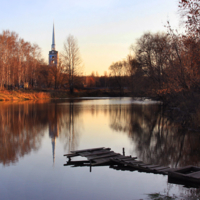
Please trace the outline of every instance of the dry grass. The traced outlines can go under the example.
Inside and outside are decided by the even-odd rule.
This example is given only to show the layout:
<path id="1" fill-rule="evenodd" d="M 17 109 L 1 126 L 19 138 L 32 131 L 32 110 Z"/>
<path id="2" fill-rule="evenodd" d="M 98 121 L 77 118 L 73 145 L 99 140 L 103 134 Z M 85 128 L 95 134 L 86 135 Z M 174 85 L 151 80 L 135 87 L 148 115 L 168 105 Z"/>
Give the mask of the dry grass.
<path id="1" fill-rule="evenodd" d="M 12 100 L 10 101 L 27 100 L 44 99 L 48 99 L 52 97 L 49 95 L 51 94 L 42 92 L 28 91 L 19 91 L 21 90 L 15 91 L 11 91 L 3 90 L 1 91 L 0 92 L 0 100 L 3 101 L 8 101 Z"/>
<path id="2" fill-rule="evenodd" d="M 26 100 L 53 99 L 67 98 L 82 97 L 101 97 L 118 96 L 120 95 L 119 91 L 110 91 L 106 89 L 98 89 L 86 90 L 82 90 L 74 89 L 74 93 L 72 94 L 71 95 L 69 90 L 61 90 L 63 89 L 57 90 L 53 90 L 48 89 L 50 90 L 42 91 L 26 90 L 17 90 L 13 91 L 5 90 L 0 90 L 0 101 L 21 101 Z M 124 95 L 129 96 L 130 94 L 126 92 Z"/>

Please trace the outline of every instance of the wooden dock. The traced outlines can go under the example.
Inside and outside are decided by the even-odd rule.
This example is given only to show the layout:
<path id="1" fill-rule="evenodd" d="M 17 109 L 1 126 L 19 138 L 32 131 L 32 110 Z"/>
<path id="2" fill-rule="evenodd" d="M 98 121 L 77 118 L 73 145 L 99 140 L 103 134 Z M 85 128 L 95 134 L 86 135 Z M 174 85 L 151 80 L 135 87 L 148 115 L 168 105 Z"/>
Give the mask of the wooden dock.
<path id="1" fill-rule="evenodd" d="M 137 157 L 128 156 L 122 155 L 118 153 L 113 152 L 110 148 L 106 148 L 102 147 L 101 148 L 85 149 L 83 150 L 71 151 L 71 154 L 65 154 L 65 155 L 68 159 L 67 163 L 63 165 L 65 165 L 65 166 L 69 165 L 78 166 L 91 166 L 89 167 L 106 165 L 113 169 L 120 170 L 124 170 L 124 169 L 132 171 L 135 170 L 152 173 L 162 174 L 166 175 L 170 169 L 171 168 L 167 166 L 163 166 L 148 164 L 146 164 L 141 161 L 137 160 Z M 85 157 L 88 159 L 86 160 L 72 161 L 71 159 L 72 157 L 76 157 L 78 156 Z"/>
<path id="2" fill-rule="evenodd" d="M 71 151 L 71 154 L 65 154 L 65 155 L 68 159 L 67 163 L 63 165 L 66 166 L 70 166 L 68 165 L 75 167 L 82 166 L 86 166 L 90 167 L 90 171 L 92 171 L 92 167 L 101 166 L 108 166 L 113 169 L 118 170 L 127 171 L 135 171 L 158 174 L 168 175 L 168 181 L 171 183 L 186 185 L 190 185 L 190 182 L 192 187 L 193 187 L 195 183 L 195 187 L 200 186 L 200 168 L 192 166 L 188 166 L 183 168 L 171 168 L 167 166 L 154 165 L 149 163 L 144 163 L 141 161 L 137 160 L 137 157 L 127 156 L 125 156 L 124 147 L 123 150 L 123 155 L 116 153 L 109 148 L 99 147 L 101 148 L 83 149 L 84 150 Z M 88 160 L 84 160 L 72 161 L 73 156 L 74 157 L 84 157 Z"/>

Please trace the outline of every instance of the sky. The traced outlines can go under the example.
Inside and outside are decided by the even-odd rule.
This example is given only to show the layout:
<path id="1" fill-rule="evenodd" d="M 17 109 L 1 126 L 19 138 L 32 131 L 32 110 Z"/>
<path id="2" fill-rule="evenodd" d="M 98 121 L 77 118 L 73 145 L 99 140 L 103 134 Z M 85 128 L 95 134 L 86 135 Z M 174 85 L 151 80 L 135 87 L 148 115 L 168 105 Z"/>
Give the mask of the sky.
<path id="1" fill-rule="evenodd" d="M 42 56 L 47 63 L 48 61 L 48 54 L 51 49 L 53 22 L 55 26 L 55 35 L 56 49 L 60 54 L 63 50 L 63 44 L 69 34 L 73 35 L 77 39 L 85 75 L 98 72 L 99 75 L 103 75 L 105 71 L 108 71 L 110 65 L 115 62 L 125 59 L 131 52 L 129 47 L 137 42 L 135 41 L 145 33 L 149 31 L 153 33 L 166 31 L 165 26 L 168 20 L 174 29 L 180 29 L 180 18 L 178 12 L 178 0 L 90 0 L 5 0 L 0 0 L 1 5 L 0 10 L 0 31 L 7 30 L 13 31 L 26 41 L 38 44 L 41 49 Z"/>

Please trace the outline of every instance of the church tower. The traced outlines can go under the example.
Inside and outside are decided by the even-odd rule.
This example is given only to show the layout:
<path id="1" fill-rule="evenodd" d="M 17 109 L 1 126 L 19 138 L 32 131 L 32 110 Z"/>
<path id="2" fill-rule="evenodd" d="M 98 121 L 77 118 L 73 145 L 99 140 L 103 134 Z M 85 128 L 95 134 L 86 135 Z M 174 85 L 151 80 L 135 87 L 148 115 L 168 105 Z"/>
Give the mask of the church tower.
<path id="1" fill-rule="evenodd" d="M 51 51 L 49 51 L 49 65 L 51 66 L 55 65 L 57 68 L 58 62 L 58 51 L 56 51 L 55 45 L 56 47 L 55 42 L 55 36 L 54 23 L 53 25 L 53 29 L 52 40 Z"/>

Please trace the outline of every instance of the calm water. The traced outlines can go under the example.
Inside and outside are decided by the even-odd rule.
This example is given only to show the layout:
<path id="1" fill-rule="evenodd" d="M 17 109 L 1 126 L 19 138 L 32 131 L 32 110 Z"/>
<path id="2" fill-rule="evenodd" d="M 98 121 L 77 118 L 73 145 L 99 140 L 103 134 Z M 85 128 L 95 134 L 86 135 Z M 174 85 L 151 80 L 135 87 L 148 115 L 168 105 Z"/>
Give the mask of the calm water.
<path id="1" fill-rule="evenodd" d="M 168 183 L 167 176 L 143 173 L 139 172 L 117 171 L 108 167 L 93 167 L 91 174 L 88 167 L 77 167 L 63 166 L 67 161 L 63 154 L 68 153 L 72 150 L 100 147 L 109 147 L 116 152 L 121 153 L 124 146 L 127 155 L 137 156 L 139 160 L 149 163 L 175 167 L 190 165 L 200 166 L 200 147 L 199 149 L 200 135 L 197 133 L 189 133 L 181 129 L 180 125 L 174 123 L 166 118 L 165 112 L 162 107 L 154 102 L 134 100 L 130 98 L 123 98 L 101 99 L 89 99 L 61 100 L 49 102 L 37 102 L 9 103 L 11 102 L 0 103 L 0 199 L 17 199 L 21 200 L 26 199 L 41 199 L 98 200 L 120 200 L 147 199 L 147 194 L 159 192 L 165 194 L 183 196 L 185 200 L 188 195 L 191 198 L 199 193 L 199 189 L 188 189 L 182 186 Z"/>

